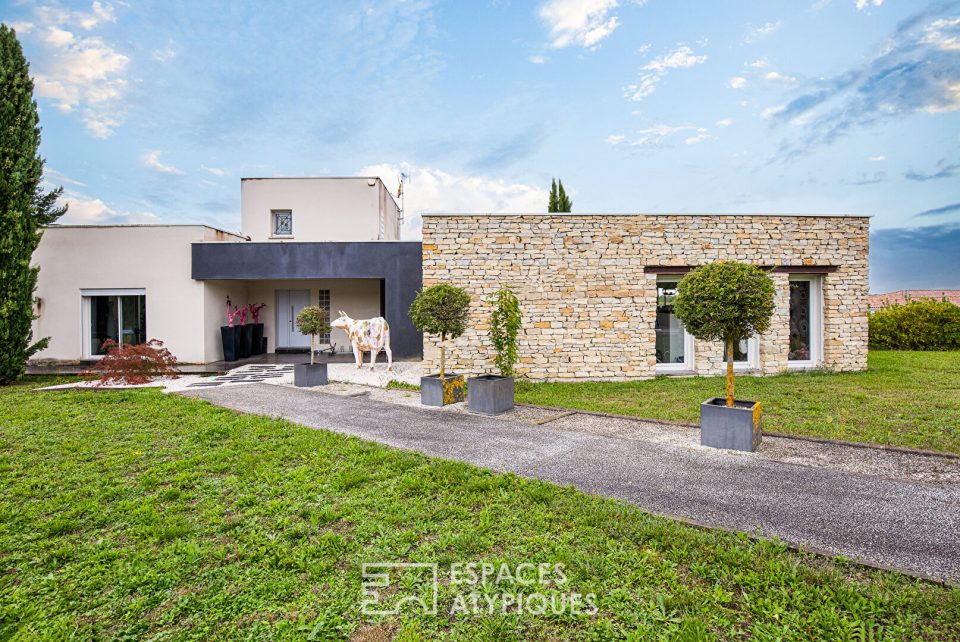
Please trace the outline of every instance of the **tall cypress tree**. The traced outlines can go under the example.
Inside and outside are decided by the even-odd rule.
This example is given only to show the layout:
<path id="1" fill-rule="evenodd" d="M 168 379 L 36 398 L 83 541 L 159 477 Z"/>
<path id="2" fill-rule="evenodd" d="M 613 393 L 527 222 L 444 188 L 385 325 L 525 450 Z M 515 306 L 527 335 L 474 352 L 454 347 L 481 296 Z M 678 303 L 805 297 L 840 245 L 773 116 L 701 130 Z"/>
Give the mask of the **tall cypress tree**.
<path id="1" fill-rule="evenodd" d="M 547 213 L 553 213 L 559 211 L 558 208 L 559 200 L 557 188 L 557 184 L 556 179 L 553 179 L 549 196 L 548 207 Z"/>
<path id="2" fill-rule="evenodd" d="M 572 208 L 572 202 L 568 197 L 562 184 L 562 180 L 558 182 L 558 186 L 557 209 L 554 211 L 561 212 L 571 212 Z"/>
<path id="3" fill-rule="evenodd" d="M 47 191 L 41 188 L 44 160 L 39 156 L 40 130 L 36 103 L 33 99 L 34 86 L 29 74 L 29 67 L 13 29 L 0 24 L 0 384 L 9 383 L 21 375 L 30 356 L 47 346 L 47 338 L 32 343 L 32 330 L 34 295 L 39 269 L 31 266 L 32 255 L 39 243 L 43 226 L 52 223 L 65 212 L 67 208 L 56 206 L 63 188 Z"/>

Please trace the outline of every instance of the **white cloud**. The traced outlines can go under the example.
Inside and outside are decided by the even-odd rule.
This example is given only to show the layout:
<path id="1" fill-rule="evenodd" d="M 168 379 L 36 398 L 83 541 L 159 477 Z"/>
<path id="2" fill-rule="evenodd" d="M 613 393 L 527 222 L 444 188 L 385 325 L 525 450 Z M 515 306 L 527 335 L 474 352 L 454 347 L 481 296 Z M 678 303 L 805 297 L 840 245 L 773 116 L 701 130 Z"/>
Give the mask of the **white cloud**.
<path id="1" fill-rule="evenodd" d="M 727 86 L 732 89 L 740 89 L 746 86 L 747 82 L 746 78 L 742 77 L 733 77 L 728 80 Z"/>
<path id="2" fill-rule="evenodd" d="M 713 138 L 708 132 L 708 130 L 704 128 L 698 128 L 696 133 L 692 136 L 688 137 L 684 140 L 685 144 L 690 145 L 697 144 L 706 140 Z"/>
<path id="3" fill-rule="evenodd" d="M 226 176 L 228 173 L 227 171 L 220 168 L 214 167 L 209 167 L 201 164 L 201 168 L 206 171 L 213 175 L 220 177 Z"/>
<path id="4" fill-rule="evenodd" d="M 170 61 L 176 57 L 176 51 L 171 44 L 162 49 L 153 50 L 152 57 L 156 61 L 163 63 Z"/>
<path id="5" fill-rule="evenodd" d="M 527 60 L 533 64 L 542 64 L 546 63 L 548 59 L 542 55 L 533 55 Z"/>
<path id="6" fill-rule="evenodd" d="M 549 46 L 556 49 L 577 45 L 594 50 L 601 42 L 612 34 L 620 24 L 619 18 L 608 14 L 619 5 L 617 0 L 549 0 L 540 7 L 538 12 L 541 19 L 550 29 L 551 42 Z"/>
<path id="7" fill-rule="evenodd" d="M 148 150 L 142 157 L 141 161 L 144 166 L 164 174 L 173 175 L 184 175 L 183 171 L 174 166 L 162 163 L 159 158 L 160 154 L 160 150 Z"/>
<path id="8" fill-rule="evenodd" d="M 780 30 L 783 25 L 783 21 L 778 21 L 774 22 L 769 22 L 762 25 L 749 31 L 744 35 L 743 40 L 746 43 L 751 43 L 767 37 Z"/>
<path id="9" fill-rule="evenodd" d="M 62 201 L 68 205 L 68 212 L 57 222 L 64 224 L 147 224 L 160 222 L 158 217 L 150 212 L 120 212 L 110 207 L 99 198 L 92 198 L 76 192 L 65 191 Z"/>
<path id="10" fill-rule="evenodd" d="M 728 127 L 734 124 L 734 120 L 731 118 L 724 118 L 726 119 L 717 120 L 716 125 L 720 127 Z"/>
<path id="11" fill-rule="evenodd" d="M 59 184 L 65 183 L 82 187 L 86 184 L 77 180 L 76 180 L 50 167 L 45 167 L 44 172 L 44 177 L 45 181 L 48 185 L 48 189 L 56 187 Z"/>
<path id="12" fill-rule="evenodd" d="M 765 58 L 761 58 L 751 62 L 744 63 L 745 66 L 750 68 L 761 69 L 769 67 L 770 65 L 769 61 Z"/>
<path id="13" fill-rule="evenodd" d="M 770 71 L 762 75 L 763 79 L 770 82 L 775 82 L 785 84 L 795 84 L 797 80 L 796 78 L 788 75 L 782 74 L 776 71 Z"/>
<path id="14" fill-rule="evenodd" d="M 786 110 L 787 105 L 777 105 L 779 106 L 774 106 L 764 109 L 761 113 L 761 118 L 767 119 L 778 115 L 782 113 Z"/>
<path id="15" fill-rule="evenodd" d="M 883 0 L 856 0 L 856 8 L 862 11 L 868 8 L 871 4 L 876 7 L 883 5 Z"/>
<path id="16" fill-rule="evenodd" d="M 399 173 L 404 173 L 410 178 L 405 185 L 405 219 L 401 236 L 406 239 L 419 238 L 422 225 L 420 214 L 424 212 L 479 212 L 484 213 L 545 212 L 549 193 L 546 187 L 510 182 L 482 175 L 456 175 L 434 168 L 416 166 L 407 163 L 374 165 L 361 168 L 358 175 L 380 176 L 394 193 Z"/>
<path id="17" fill-rule="evenodd" d="M 873 156 L 868 158 L 869 161 L 873 162 L 877 162 L 886 160 L 885 156 L 881 154 L 882 155 Z"/>
<path id="18" fill-rule="evenodd" d="M 50 99 L 61 112 L 78 112 L 83 123 L 96 138 L 107 138 L 120 122 L 123 109 L 122 99 L 127 83 L 124 75 L 130 62 L 129 58 L 98 37 L 78 35 L 78 31 L 88 31 L 105 22 L 114 22 L 116 18 L 110 5 L 94 2 L 89 12 L 72 12 L 45 6 L 34 9 L 34 20 L 23 33 L 28 33 L 40 44 L 40 51 L 34 62 L 34 80 L 37 93 L 40 97 Z"/>
<path id="19" fill-rule="evenodd" d="M 924 28 L 925 33 L 921 41 L 926 44 L 932 45 L 943 51 L 960 51 L 960 34 L 957 28 L 960 27 L 960 17 L 952 17 L 954 18 L 939 19 L 932 22 Z M 948 30 L 952 30 L 953 33 L 943 33 Z"/>
<path id="20" fill-rule="evenodd" d="M 621 146 L 627 148 L 645 147 L 650 148 L 660 147 L 668 143 L 670 138 L 677 134 L 684 132 L 695 132 L 683 140 L 688 145 L 695 144 L 711 138 L 707 129 L 689 125 L 682 125 L 674 126 L 663 124 L 657 124 L 648 128 L 637 130 L 634 136 L 630 137 L 623 135 L 611 135 L 604 141 L 613 146 Z"/>
<path id="21" fill-rule="evenodd" d="M 681 46 L 676 49 L 653 59 L 642 68 L 640 76 L 637 82 L 629 85 L 624 89 L 624 96 L 631 101 L 638 102 L 655 92 L 661 80 L 673 69 L 688 68 L 704 63 L 707 59 L 706 55 L 695 55 L 690 47 Z"/>

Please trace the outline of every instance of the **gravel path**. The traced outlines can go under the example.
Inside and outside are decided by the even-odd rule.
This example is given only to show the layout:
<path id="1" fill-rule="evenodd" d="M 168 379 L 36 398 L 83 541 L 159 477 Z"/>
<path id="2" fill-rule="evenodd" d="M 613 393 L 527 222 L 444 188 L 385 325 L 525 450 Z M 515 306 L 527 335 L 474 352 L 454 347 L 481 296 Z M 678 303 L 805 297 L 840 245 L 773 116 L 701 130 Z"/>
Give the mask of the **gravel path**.
<path id="1" fill-rule="evenodd" d="M 357 397 L 283 386 L 252 384 L 184 391 L 189 395 L 240 411 L 285 418 L 310 427 L 323 428 L 437 456 L 570 485 L 594 493 L 629 501 L 647 510 L 711 526 L 778 537 L 790 543 L 926 577 L 960 583 L 960 487 L 950 483 L 928 483 L 851 470 L 849 461 L 842 465 L 799 465 L 764 453 L 759 455 L 703 448 L 695 443 L 694 434 L 640 421 L 597 429 L 600 418 L 577 414 L 536 426 L 544 411 L 521 411 L 516 419 L 489 418 L 462 412 L 429 409 L 374 399 L 372 393 Z M 864 449 L 854 449 L 866 458 L 877 456 Z M 834 454 L 822 457 L 828 462 L 839 458 Z M 892 464 L 878 472 L 890 473 Z M 404 391 L 376 391 L 380 394 Z"/>

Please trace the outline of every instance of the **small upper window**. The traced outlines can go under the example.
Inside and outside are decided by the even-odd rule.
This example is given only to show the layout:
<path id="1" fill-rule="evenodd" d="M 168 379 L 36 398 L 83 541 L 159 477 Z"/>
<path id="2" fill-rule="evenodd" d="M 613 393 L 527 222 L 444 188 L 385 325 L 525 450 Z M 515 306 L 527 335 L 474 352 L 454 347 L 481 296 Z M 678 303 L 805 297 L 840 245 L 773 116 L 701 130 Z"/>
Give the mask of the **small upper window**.
<path id="1" fill-rule="evenodd" d="M 276 210 L 272 212 L 272 232 L 273 236 L 292 236 L 292 212 L 288 210 Z"/>

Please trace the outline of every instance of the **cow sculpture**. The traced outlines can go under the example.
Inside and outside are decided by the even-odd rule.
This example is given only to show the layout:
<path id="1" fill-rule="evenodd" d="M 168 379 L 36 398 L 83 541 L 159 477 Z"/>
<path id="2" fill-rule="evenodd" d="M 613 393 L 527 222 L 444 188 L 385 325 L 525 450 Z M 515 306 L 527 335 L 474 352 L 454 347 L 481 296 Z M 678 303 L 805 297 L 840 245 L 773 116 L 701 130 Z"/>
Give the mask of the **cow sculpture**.
<path id="1" fill-rule="evenodd" d="M 331 323 L 331 327 L 341 329 L 347 332 L 353 351 L 357 369 L 362 368 L 363 354 L 368 351 L 371 353 L 370 369 L 373 370 L 379 351 L 386 351 L 388 366 L 387 370 L 392 370 L 392 353 L 390 345 L 390 332 L 388 324 L 382 316 L 364 320 L 354 320 L 341 310 L 338 318 Z"/>

